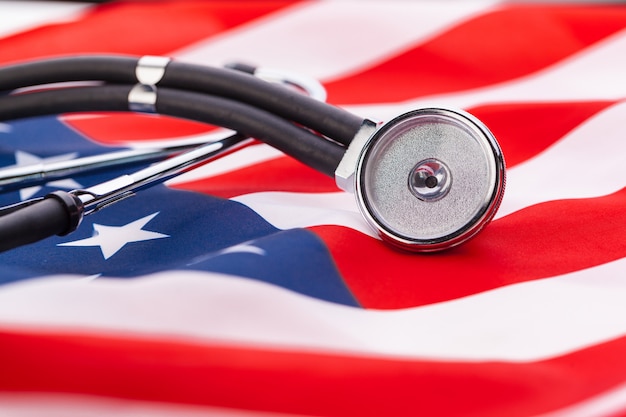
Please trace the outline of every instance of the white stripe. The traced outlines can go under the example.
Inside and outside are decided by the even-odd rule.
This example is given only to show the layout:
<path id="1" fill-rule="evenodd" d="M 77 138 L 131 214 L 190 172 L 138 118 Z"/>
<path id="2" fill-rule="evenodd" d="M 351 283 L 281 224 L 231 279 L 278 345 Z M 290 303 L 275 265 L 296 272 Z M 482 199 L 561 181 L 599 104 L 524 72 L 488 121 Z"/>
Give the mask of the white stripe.
<path id="1" fill-rule="evenodd" d="M 626 186 L 626 144 L 624 130 L 624 120 L 626 120 L 626 102 L 612 106 L 582 124 L 548 149 L 540 154 L 509 170 L 504 200 L 496 217 L 501 217 L 534 204 L 554 200 L 577 198 L 588 198 L 606 195 L 617 191 Z"/>
<path id="2" fill-rule="evenodd" d="M 2 286 L 0 290 L 0 326 L 5 328 L 32 329 L 39 331 L 84 330 L 148 336 L 246 345 L 328 352 L 444 360 L 481 361 L 485 360 L 536 361 L 560 355 L 626 335 L 626 282 L 623 278 L 626 258 L 612 263 L 555 278 L 522 283 L 447 302 L 416 308 L 392 311 L 363 310 L 313 299 L 262 282 L 203 272 L 169 272 L 131 280 L 100 279 L 90 282 L 74 279 L 53 278 L 23 281 Z"/>
<path id="3" fill-rule="evenodd" d="M 138 401 L 127 399 L 71 394 L 62 394 L 26 392 L 18 392 L 4 393 L 0 392 L 0 414 L 4 417 L 32 417 L 36 416 L 57 417 L 108 417 L 112 416 L 121 417 L 276 417 L 290 417 L 292 414 L 272 413 L 259 411 L 230 409 L 217 407 L 159 402 Z"/>
<path id="4" fill-rule="evenodd" d="M 173 53 L 177 59 L 202 64 L 222 65 L 228 62 L 242 60 L 256 65 L 287 69 L 318 78 L 326 79 L 353 72 L 386 59 L 439 34 L 453 26 L 489 10 L 496 1 L 481 0 L 477 1 L 449 1 L 445 2 L 429 1 L 413 2 L 401 1 L 369 2 L 357 1 L 315 2 L 294 6 L 226 32 Z"/>
<path id="5" fill-rule="evenodd" d="M 5 37 L 21 32 L 36 28 L 42 25 L 53 24 L 67 22 L 77 19 L 90 6 L 71 2 L 28 1 L 4 1 L 0 3 L 0 37 Z"/>
<path id="6" fill-rule="evenodd" d="M 425 97 L 400 103 L 363 105 L 346 107 L 356 113 L 368 117 L 373 117 L 383 120 L 389 120 L 395 116 L 415 108 L 434 106 L 466 108 L 491 103 L 540 102 L 608 100 L 616 100 L 626 97 L 626 84 L 623 80 L 626 69 L 626 29 L 559 62 L 538 72 L 511 81 L 466 91 Z"/>
<path id="7" fill-rule="evenodd" d="M 235 197 L 231 199 L 246 205 L 275 227 L 282 230 L 323 225 L 336 225 L 348 227 L 374 237 L 377 235 L 367 224 L 359 212 L 353 195 L 345 192 L 317 193 L 271 192 L 258 192 Z"/>

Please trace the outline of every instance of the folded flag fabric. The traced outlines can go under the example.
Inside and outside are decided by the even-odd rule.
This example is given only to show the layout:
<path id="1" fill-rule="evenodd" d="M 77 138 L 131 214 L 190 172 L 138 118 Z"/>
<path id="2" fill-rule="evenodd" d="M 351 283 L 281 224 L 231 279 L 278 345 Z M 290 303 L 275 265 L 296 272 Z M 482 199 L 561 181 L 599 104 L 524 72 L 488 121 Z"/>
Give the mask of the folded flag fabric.
<path id="1" fill-rule="evenodd" d="M 486 230 L 463 246 L 435 254 L 411 254 L 392 249 L 376 238 L 360 215 L 353 196 L 338 189 L 334 180 L 259 142 L 86 217 L 77 231 L 0 254 L 0 415 L 256 416 L 626 416 L 626 215 L 626 78 L 626 7 L 618 3 L 516 3 L 493 1 L 135 1 L 101 3 L 0 1 L 0 61 L 2 65 L 42 58 L 91 54 L 164 55 L 180 61 L 217 66 L 236 61 L 298 73 L 321 80 L 331 103 L 363 116 L 385 121 L 412 108 L 439 106 L 465 109 L 483 121 L 500 141 L 507 164 L 507 186 L 501 209 Z M 178 142 L 215 133 L 215 126 L 146 114 L 74 113 L 1 122 L 0 127 L 0 167 L 67 160 L 121 149 Z M 0 194 L 0 206 L 61 190 L 81 189 L 134 170 L 137 166 L 71 177 Z"/>

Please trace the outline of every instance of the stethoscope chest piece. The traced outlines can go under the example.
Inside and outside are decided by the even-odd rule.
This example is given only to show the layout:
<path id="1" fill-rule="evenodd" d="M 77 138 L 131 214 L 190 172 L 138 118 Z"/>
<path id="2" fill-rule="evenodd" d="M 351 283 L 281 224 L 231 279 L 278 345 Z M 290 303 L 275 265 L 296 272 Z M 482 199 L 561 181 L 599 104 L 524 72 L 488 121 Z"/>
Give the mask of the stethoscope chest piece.
<path id="1" fill-rule="evenodd" d="M 427 108 L 406 113 L 383 125 L 373 133 L 365 143 L 358 158 L 354 179 L 354 188 L 359 208 L 366 219 L 377 231 L 382 239 L 404 249 L 423 252 L 439 250 L 455 246 L 473 237 L 493 218 L 503 196 L 505 180 L 505 166 L 501 149 L 491 132 L 478 120 L 466 112 L 436 108 Z"/>

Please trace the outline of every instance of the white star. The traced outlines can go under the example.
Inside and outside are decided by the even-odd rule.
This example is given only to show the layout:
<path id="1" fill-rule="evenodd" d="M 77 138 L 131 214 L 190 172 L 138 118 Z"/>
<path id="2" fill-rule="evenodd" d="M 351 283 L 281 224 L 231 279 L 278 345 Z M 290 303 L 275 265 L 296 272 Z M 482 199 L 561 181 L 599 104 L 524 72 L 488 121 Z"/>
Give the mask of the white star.
<path id="1" fill-rule="evenodd" d="M 9 133 L 13 130 L 12 129 L 11 125 L 4 123 L 0 123 L 0 133 Z"/>
<path id="2" fill-rule="evenodd" d="M 12 166 L 24 166 L 48 162 L 56 162 L 70 160 L 78 156 L 78 153 L 69 153 L 50 157 L 42 158 L 24 151 L 18 151 L 15 152 L 16 164 Z M 68 178 L 63 180 L 51 181 L 48 185 L 59 188 L 70 189 L 82 188 L 82 186 L 74 180 Z M 40 186 L 34 186 L 20 189 L 20 198 L 22 201 L 28 199 L 36 194 L 42 187 Z"/>
<path id="3" fill-rule="evenodd" d="M 109 259 L 111 257 L 129 243 L 151 240 L 170 237 L 169 235 L 145 230 L 141 230 L 149 221 L 159 214 L 159 211 L 150 215 L 134 221 L 123 226 L 107 226 L 93 223 L 94 235 L 89 238 L 60 244 L 57 246 L 80 246 L 84 247 L 91 246 L 99 246 L 105 259 Z"/>

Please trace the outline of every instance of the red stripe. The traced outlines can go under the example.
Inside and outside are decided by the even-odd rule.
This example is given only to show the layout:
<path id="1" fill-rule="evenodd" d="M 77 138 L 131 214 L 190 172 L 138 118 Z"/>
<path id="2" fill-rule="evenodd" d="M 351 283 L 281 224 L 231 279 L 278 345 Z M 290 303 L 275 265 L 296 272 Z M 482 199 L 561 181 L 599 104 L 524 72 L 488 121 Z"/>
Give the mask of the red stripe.
<path id="1" fill-rule="evenodd" d="M 617 6 L 509 5 L 500 10 L 477 17 L 447 31 L 443 34 L 395 57 L 349 77 L 326 83 L 330 102 L 343 104 L 395 102 L 426 95 L 470 89 L 510 80 L 542 69 L 626 27 L 626 8 Z"/>
<path id="2" fill-rule="evenodd" d="M 72 22 L 45 26 L 4 38 L 0 52 L 0 63 L 12 62 L 55 55 L 94 53 L 113 53 L 139 55 L 158 55 L 167 54 L 184 47 L 293 4 L 291 1 L 262 1 L 248 2 L 244 8 L 236 2 L 180 1 L 169 1 L 163 0 L 158 2 L 132 1 L 112 2 L 91 8 L 81 19 Z"/>
<path id="3" fill-rule="evenodd" d="M 214 127 L 203 123 L 155 115 L 132 113 L 117 113 L 113 115 L 108 113 L 89 113 L 90 117 L 80 117 L 66 116 L 62 118 L 63 122 L 85 136 L 98 142 L 113 145 L 143 140 L 166 139 L 203 134 L 215 129 Z"/>
<path id="4" fill-rule="evenodd" d="M 322 416 L 447 416 L 454 415 L 477 416 L 526 416 L 566 406 L 607 390 L 623 381 L 626 365 L 622 358 L 626 343 L 624 338 L 552 359 L 528 363 L 483 362 L 477 363 L 409 360 L 286 351 L 218 345 L 204 345 L 171 341 L 69 334 L 48 334 L 1 332 L 0 337 L 0 355 L 3 359 L 0 389 L 6 391 L 34 391 L 90 394 L 142 400 L 196 404 Z"/>
<path id="5" fill-rule="evenodd" d="M 315 193 L 324 192 L 337 192 L 338 190 L 333 179 L 289 157 L 279 157 L 279 158 L 251 166 L 239 169 L 235 171 L 201 180 L 177 184 L 173 187 L 209 194 L 218 197 L 228 198 L 251 193 L 264 191 L 309 192 Z"/>
<path id="6" fill-rule="evenodd" d="M 626 217 L 623 213 L 626 202 L 626 188 L 612 195 L 590 199 L 552 201 L 533 206 L 493 222 L 479 236 L 462 246 L 442 253 L 425 255 L 408 254 L 390 249 L 385 244 L 351 229 L 337 226 L 313 226 L 313 231 L 323 238 L 348 286 L 361 305 L 367 308 L 390 309 L 419 306 L 454 299 L 510 284 L 555 276 L 603 264 L 626 256 L 626 242 L 623 238 L 623 232 L 626 228 Z"/>

